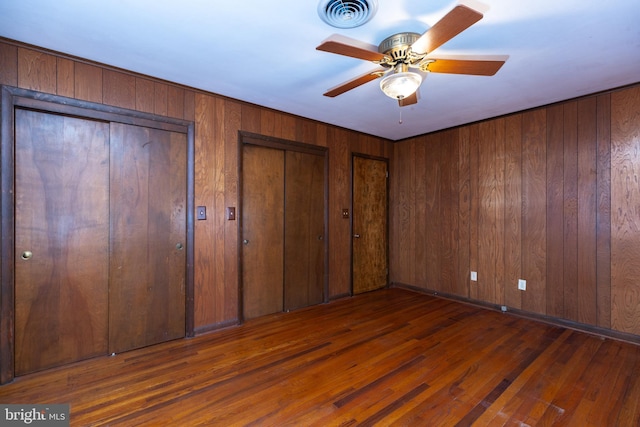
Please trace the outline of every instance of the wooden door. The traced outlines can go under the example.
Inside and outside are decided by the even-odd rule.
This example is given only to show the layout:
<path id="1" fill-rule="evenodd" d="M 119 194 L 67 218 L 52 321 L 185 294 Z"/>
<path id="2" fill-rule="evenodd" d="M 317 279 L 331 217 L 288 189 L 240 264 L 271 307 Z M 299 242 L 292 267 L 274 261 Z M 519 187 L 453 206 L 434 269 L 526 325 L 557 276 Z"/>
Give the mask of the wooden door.
<path id="1" fill-rule="evenodd" d="M 353 156 L 353 186 L 352 229 L 353 233 L 352 258 L 352 279 L 353 293 L 357 294 L 385 287 L 388 283 L 388 236 L 387 232 L 388 210 L 387 183 L 387 161 Z"/>
<path id="2" fill-rule="evenodd" d="M 284 151 L 276 149 L 244 144 L 242 160 L 242 250 L 243 317 L 249 319 L 283 310 L 284 250 L 283 240 L 284 232 Z"/>
<path id="3" fill-rule="evenodd" d="M 15 117 L 15 339 L 15 374 L 20 375 L 107 353 L 108 317 L 109 149 L 109 127 L 107 123 L 26 110 L 17 109 Z"/>
<path id="4" fill-rule="evenodd" d="M 284 310 L 290 310 L 316 304 L 323 302 L 325 277 L 325 250 L 324 208 L 325 204 L 324 187 L 325 180 L 324 171 L 324 156 L 294 151 L 286 151 L 285 184 L 285 231 L 284 303 Z"/>
<path id="5" fill-rule="evenodd" d="M 123 124 L 111 123 L 111 189 L 110 193 L 111 225 L 110 242 L 111 248 L 109 310 L 109 352 L 116 353 L 185 336 L 186 225 L 187 147 L 186 134 Z"/>

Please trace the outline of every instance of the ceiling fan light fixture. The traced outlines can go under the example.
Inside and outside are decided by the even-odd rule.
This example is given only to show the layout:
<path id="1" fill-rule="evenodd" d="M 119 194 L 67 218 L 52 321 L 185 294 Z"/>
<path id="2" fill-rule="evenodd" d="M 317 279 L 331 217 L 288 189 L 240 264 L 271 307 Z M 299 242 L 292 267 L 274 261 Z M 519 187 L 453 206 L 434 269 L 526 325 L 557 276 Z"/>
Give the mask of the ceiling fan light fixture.
<path id="1" fill-rule="evenodd" d="M 377 0 L 320 0 L 318 6 L 318 13 L 321 19 L 326 23 L 334 27 L 347 29 L 357 27 L 362 25 L 369 21 L 375 14 L 377 10 Z"/>
<path id="2" fill-rule="evenodd" d="M 396 72 L 385 77 L 380 82 L 380 88 L 386 95 L 396 100 L 400 100 L 410 96 L 418 89 L 422 82 L 422 76 L 418 73 L 406 71 Z"/>

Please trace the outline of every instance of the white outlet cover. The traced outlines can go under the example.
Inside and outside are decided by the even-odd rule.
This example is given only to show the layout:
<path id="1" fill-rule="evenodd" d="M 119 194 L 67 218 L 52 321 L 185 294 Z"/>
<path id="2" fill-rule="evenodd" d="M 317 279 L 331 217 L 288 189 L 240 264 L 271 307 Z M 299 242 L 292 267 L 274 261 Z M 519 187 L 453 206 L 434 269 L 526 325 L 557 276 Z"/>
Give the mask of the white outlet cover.
<path id="1" fill-rule="evenodd" d="M 526 290 L 526 280 L 520 279 L 519 278 L 518 285 L 518 289 L 523 291 Z"/>
<path id="2" fill-rule="evenodd" d="M 471 281 L 477 281 L 477 272 L 473 271 L 471 271 L 470 277 Z"/>

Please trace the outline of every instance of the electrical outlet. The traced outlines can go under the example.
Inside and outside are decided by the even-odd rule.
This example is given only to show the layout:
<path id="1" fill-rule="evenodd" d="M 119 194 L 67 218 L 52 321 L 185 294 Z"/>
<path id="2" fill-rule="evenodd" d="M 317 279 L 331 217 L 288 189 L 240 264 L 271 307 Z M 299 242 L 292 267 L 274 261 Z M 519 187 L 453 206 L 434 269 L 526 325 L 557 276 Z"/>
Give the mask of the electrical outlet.
<path id="1" fill-rule="evenodd" d="M 518 285 L 518 289 L 524 291 L 526 290 L 526 280 L 520 279 L 519 278 Z"/>
<path id="2" fill-rule="evenodd" d="M 477 272 L 473 271 L 471 271 L 470 277 L 471 281 L 477 281 Z"/>

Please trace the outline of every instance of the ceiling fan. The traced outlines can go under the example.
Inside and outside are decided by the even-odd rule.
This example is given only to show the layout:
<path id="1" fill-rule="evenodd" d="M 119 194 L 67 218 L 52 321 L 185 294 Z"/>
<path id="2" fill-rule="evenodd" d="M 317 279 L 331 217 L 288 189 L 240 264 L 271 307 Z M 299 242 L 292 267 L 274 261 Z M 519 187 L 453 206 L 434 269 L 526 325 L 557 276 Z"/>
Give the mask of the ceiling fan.
<path id="1" fill-rule="evenodd" d="M 468 6 L 460 4 L 455 7 L 423 34 L 408 32 L 395 34 L 382 41 L 378 47 L 347 37 L 335 34 L 323 41 L 316 49 L 322 51 L 370 61 L 381 67 L 345 82 L 327 91 L 324 96 L 334 97 L 369 82 L 384 76 L 380 83 L 381 90 L 389 96 L 398 100 L 400 107 L 415 104 L 418 100 L 417 90 L 422 82 L 422 75 L 410 69 L 416 69 L 424 73 L 429 72 L 489 76 L 494 75 L 506 61 L 493 58 L 464 57 L 460 56 L 447 59 L 429 55 L 434 50 L 481 19 L 483 14 Z"/>

